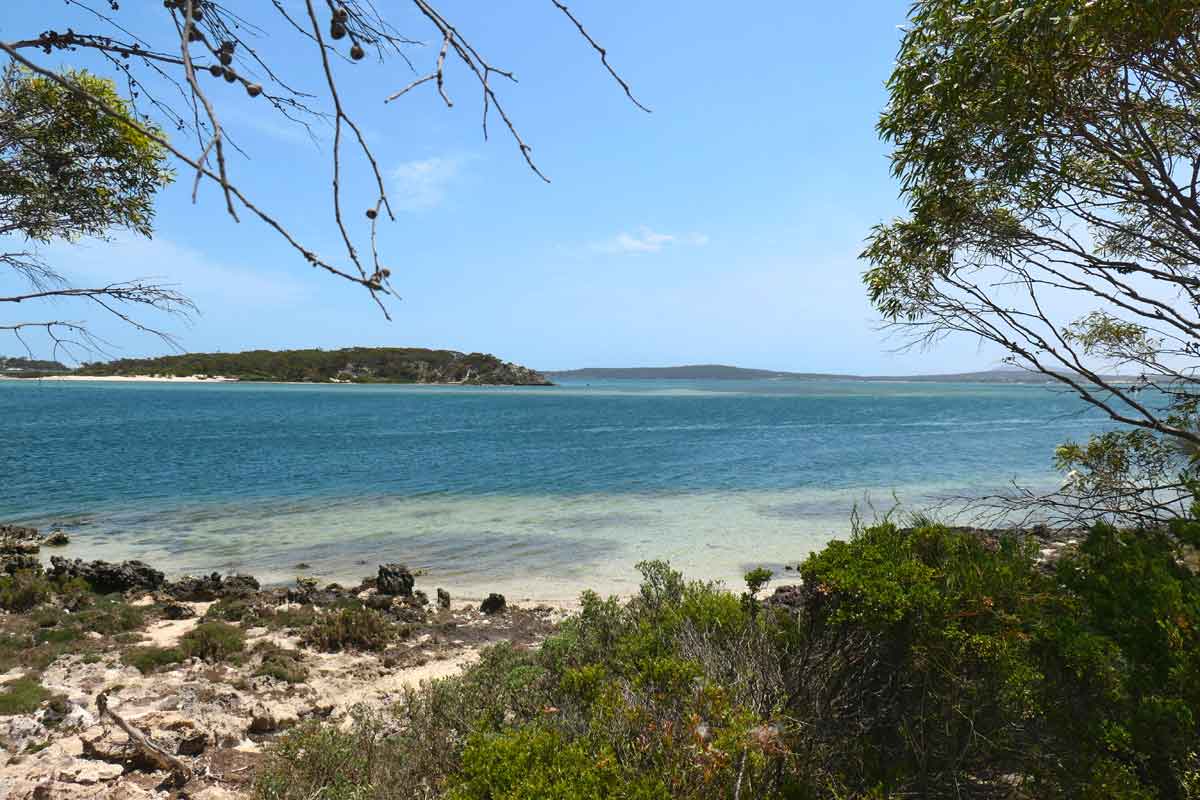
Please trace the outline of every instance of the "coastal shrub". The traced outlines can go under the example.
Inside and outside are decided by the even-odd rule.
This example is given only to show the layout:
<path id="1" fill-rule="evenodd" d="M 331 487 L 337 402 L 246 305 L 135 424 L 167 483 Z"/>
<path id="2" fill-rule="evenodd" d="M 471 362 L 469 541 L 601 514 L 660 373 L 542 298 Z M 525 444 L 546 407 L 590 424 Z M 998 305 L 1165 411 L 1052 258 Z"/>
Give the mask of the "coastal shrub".
<path id="1" fill-rule="evenodd" d="M 272 748 L 265 764 L 258 772 L 255 782 L 255 796 L 261 800 L 309 800 L 320 797 L 324 800 L 363 800 L 376 797 L 399 796 L 400 787 L 392 787 L 398 794 L 391 794 L 390 788 L 377 782 L 373 767 L 379 763 L 378 752 L 382 746 L 378 738 L 379 726 L 374 717 L 359 715 L 350 731 L 313 722 L 303 723 L 284 734 Z"/>
<path id="2" fill-rule="evenodd" d="M 49 601 L 53 595 L 53 584 L 38 572 L 30 570 L 22 570 L 10 575 L 0 575 L 0 608 L 10 612 L 23 613 Z"/>
<path id="3" fill-rule="evenodd" d="M 121 655 L 122 662 L 127 665 L 135 667 L 143 674 L 149 674 L 162 668 L 179 664 L 188 657 L 181 648 L 144 646 L 146 647 L 135 647 L 125 650 Z"/>
<path id="4" fill-rule="evenodd" d="M 31 676 L 26 676 L 0 684 L 0 716 L 7 716 L 32 713 L 38 709 L 43 702 L 51 697 L 51 693 L 41 685 L 37 679 Z"/>
<path id="5" fill-rule="evenodd" d="M 578 611 L 535 651 L 498 644 L 459 676 L 414 689 L 382 719 L 306 741 L 322 749 L 320 782 L 298 748 L 276 750 L 271 767 L 276 792 L 296 773 L 295 794 L 259 794 L 289 800 L 348 785 L 333 765 L 338 754 L 381 728 L 397 732 L 376 743 L 369 763 L 353 762 L 360 796 L 378 799 L 444 797 L 460 799 L 521 797 L 838 798 L 1021 796 L 1045 798 L 1196 798 L 1200 779 L 1200 578 L 1179 563 L 1177 541 L 1164 533 L 1096 528 L 1053 566 L 1041 564 L 1033 541 L 1017 535 L 989 536 L 921 521 L 915 528 L 883 523 L 861 529 L 847 542 L 833 542 L 800 565 L 804 583 L 775 598 L 756 600 L 761 573 L 738 595 L 715 583 L 689 581 L 663 562 L 641 563 L 642 585 L 627 603 L 585 591 Z"/>
<path id="6" fill-rule="evenodd" d="M 243 599 L 235 598 L 222 598 L 210 606 L 205 613 L 205 619 L 218 620 L 228 622 L 254 621 L 257 615 L 254 605 Z"/>
<path id="7" fill-rule="evenodd" d="M 85 631 L 110 636 L 137 630 L 145 625 L 145 614 L 143 609 L 126 603 L 118 596 L 97 596 L 86 606 L 67 617 L 70 623 Z"/>
<path id="8" fill-rule="evenodd" d="M 245 634 L 240 628 L 220 621 L 206 621 L 199 624 L 183 636 L 181 646 L 186 657 L 194 657 L 209 662 L 219 662 L 231 660 L 243 651 L 245 646 Z"/>
<path id="9" fill-rule="evenodd" d="M 1095 527 L 1076 551 L 1067 553 L 1052 571 L 1037 564 L 1032 544 L 1013 537 L 992 539 L 933 526 L 911 529 L 882 525 L 867 529 L 850 542 L 834 543 L 805 562 L 800 570 L 808 586 L 806 679 L 796 675 L 798 694 L 789 711 L 806 723 L 830 777 L 863 791 L 878 784 L 890 791 L 950 796 L 972 785 L 980 792 L 1003 784 L 1007 776 L 1022 775 L 1040 797 L 1182 797 L 1186 775 L 1197 769 L 1200 746 L 1200 579 L 1177 562 L 1176 544 L 1162 533 Z M 838 658 L 828 656 L 830 642 L 843 642 Z"/>
<path id="10" fill-rule="evenodd" d="M 297 651 L 271 646 L 261 649 L 261 660 L 254 673 L 257 676 L 268 676 L 290 684 L 302 683 L 307 680 L 309 672 L 303 661 L 303 655 Z"/>
<path id="11" fill-rule="evenodd" d="M 299 631 L 309 628 L 317 618 L 318 613 L 315 607 L 311 605 L 300 605 L 274 609 L 268 608 L 259 610 L 259 616 L 255 621 L 273 630 L 286 631 Z"/>
<path id="12" fill-rule="evenodd" d="M 77 629 L 70 627 L 54 627 L 52 628 L 40 628 L 34 635 L 34 640 L 39 643 L 62 644 L 73 642 L 82 638 L 82 633 Z"/>
<path id="13" fill-rule="evenodd" d="M 473 737 L 465 747 L 460 771 L 455 777 L 447 797 L 453 800 L 521 800 L 525 798 L 560 798 L 564 800 L 668 800 L 673 796 L 658 774 L 624 773 L 613 756 L 596 758 L 581 742 L 570 742 L 556 731 L 535 728 L 517 730 L 498 735 Z"/>
<path id="14" fill-rule="evenodd" d="M 394 638 L 396 631 L 391 622 L 380 613 L 370 609 L 358 607 L 346 607 L 317 616 L 307 629 L 303 637 L 306 644 L 325 652 L 337 652 L 345 650 L 372 651 L 382 651 Z"/>

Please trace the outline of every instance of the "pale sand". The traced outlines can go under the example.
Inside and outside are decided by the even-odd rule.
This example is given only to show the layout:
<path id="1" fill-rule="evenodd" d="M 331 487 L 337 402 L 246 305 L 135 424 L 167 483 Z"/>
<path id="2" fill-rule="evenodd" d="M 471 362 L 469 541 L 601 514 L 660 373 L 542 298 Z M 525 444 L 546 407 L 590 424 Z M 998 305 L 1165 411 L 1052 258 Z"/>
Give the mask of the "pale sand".
<path id="1" fill-rule="evenodd" d="M 48 381 L 76 381 L 99 382 L 148 382 L 183 383 L 238 382 L 238 378 L 222 376 L 210 376 L 206 377 L 192 376 L 181 377 L 140 375 L 134 376 L 97 376 L 63 375 L 48 376 L 36 378 L 19 378 L 14 375 L 0 376 L 0 379 Z"/>

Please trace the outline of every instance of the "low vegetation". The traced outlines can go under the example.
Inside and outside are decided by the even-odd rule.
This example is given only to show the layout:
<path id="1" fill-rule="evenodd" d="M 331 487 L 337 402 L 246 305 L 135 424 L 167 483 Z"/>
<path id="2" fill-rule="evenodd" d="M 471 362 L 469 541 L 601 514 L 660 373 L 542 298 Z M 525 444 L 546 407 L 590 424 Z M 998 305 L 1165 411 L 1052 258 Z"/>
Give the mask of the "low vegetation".
<path id="1" fill-rule="evenodd" d="M 121 658 L 123 663 L 134 667 L 144 674 L 149 674 L 163 668 L 175 665 L 185 661 L 186 655 L 181 648 L 169 647 L 141 646 L 130 648 L 122 653 Z"/>
<path id="2" fill-rule="evenodd" d="M 354 651 L 381 651 L 391 642 L 396 634 L 396 627 L 385 617 L 375 610 L 359 607 L 344 607 L 316 617 L 304 633 L 305 644 L 325 652 Z"/>
<path id="3" fill-rule="evenodd" d="M 29 611 L 46 602 L 52 595 L 53 587 L 49 581 L 34 571 L 23 570 L 10 575 L 0 576 L 0 609 L 17 613 Z"/>
<path id="4" fill-rule="evenodd" d="M 209 662 L 224 662 L 235 658 L 245 650 L 245 634 L 240 627 L 219 621 L 206 621 L 199 624 L 183 636 L 180 647 L 186 657 L 193 657 Z"/>
<path id="5" fill-rule="evenodd" d="M 260 649 L 261 660 L 254 672 L 254 676 L 266 676 L 290 684 L 304 683 L 308 678 L 309 670 L 305 664 L 303 655 L 298 651 L 269 645 Z"/>
<path id="6" fill-rule="evenodd" d="M 37 710 L 42 703 L 51 697 L 51 693 L 40 684 L 35 677 L 25 676 L 0 685 L 0 716 L 7 716 L 30 713 Z"/>
<path id="7" fill-rule="evenodd" d="M 712 583 L 689 582 L 662 562 L 643 563 L 641 592 L 626 603 L 585 593 L 580 611 L 536 651 L 497 645 L 461 676 L 422 687 L 385 715 L 362 714 L 348 730 L 310 723 L 283 736 L 257 781 L 259 800 L 444 797 L 465 800 L 524 798 L 842 798 L 1008 796 L 1048 798 L 1189 798 L 1200 789 L 1200 578 L 1178 562 L 1178 540 L 1164 533 L 1095 527 L 1081 545 L 1052 566 L 1039 563 L 1033 543 L 1015 536 L 990 538 L 925 522 L 908 528 L 879 523 L 808 558 L 800 567 L 805 585 L 788 593 L 786 602 L 756 598 L 764 573 L 748 574 L 748 592 L 734 593 Z"/>

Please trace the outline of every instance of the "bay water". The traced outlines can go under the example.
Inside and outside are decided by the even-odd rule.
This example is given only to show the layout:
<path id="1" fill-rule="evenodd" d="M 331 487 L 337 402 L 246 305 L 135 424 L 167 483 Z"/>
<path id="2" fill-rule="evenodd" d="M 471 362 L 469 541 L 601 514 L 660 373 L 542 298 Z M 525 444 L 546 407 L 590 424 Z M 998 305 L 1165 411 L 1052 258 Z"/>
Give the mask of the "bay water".
<path id="1" fill-rule="evenodd" d="M 1015 481 L 1041 489 L 1057 485 L 1051 458 L 1055 445 L 1107 426 L 1071 394 L 1037 385 L 783 380 L 741 381 L 608 381 L 530 388 L 216 383 L 63 382 L 2 380 L 0 384 L 0 520 L 66 530 L 72 540 L 64 556 L 113 560 L 140 558 L 171 574 L 237 570 L 277 583 L 305 573 L 345 583 L 373 573 L 377 563 L 399 561 L 426 572 L 418 586 L 443 586 L 462 599 L 500 590 L 512 600 L 569 601 L 583 588 L 622 593 L 636 586 L 635 562 L 662 557 L 693 577 L 737 582 L 746 569 L 764 564 L 786 578 L 785 566 L 849 531 L 852 510 L 869 519 L 895 507 L 914 512 L 943 498 L 997 491 Z"/>

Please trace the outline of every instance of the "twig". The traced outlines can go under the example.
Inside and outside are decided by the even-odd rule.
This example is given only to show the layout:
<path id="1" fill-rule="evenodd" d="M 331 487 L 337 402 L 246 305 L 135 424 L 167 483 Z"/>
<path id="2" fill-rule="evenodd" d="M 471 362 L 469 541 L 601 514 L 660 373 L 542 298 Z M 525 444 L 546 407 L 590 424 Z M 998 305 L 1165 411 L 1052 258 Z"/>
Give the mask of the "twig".
<path id="1" fill-rule="evenodd" d="M 136 728 L 122 718 L 108 706 L 107 692 L 102 691 L 97 697 L 96 701 L 101 719 L 108 716 L 151 761 L 174 775 L 179 786 L 185 784 L 192 778 L 193 772 L 187 765 L 151 741 Z"/>

